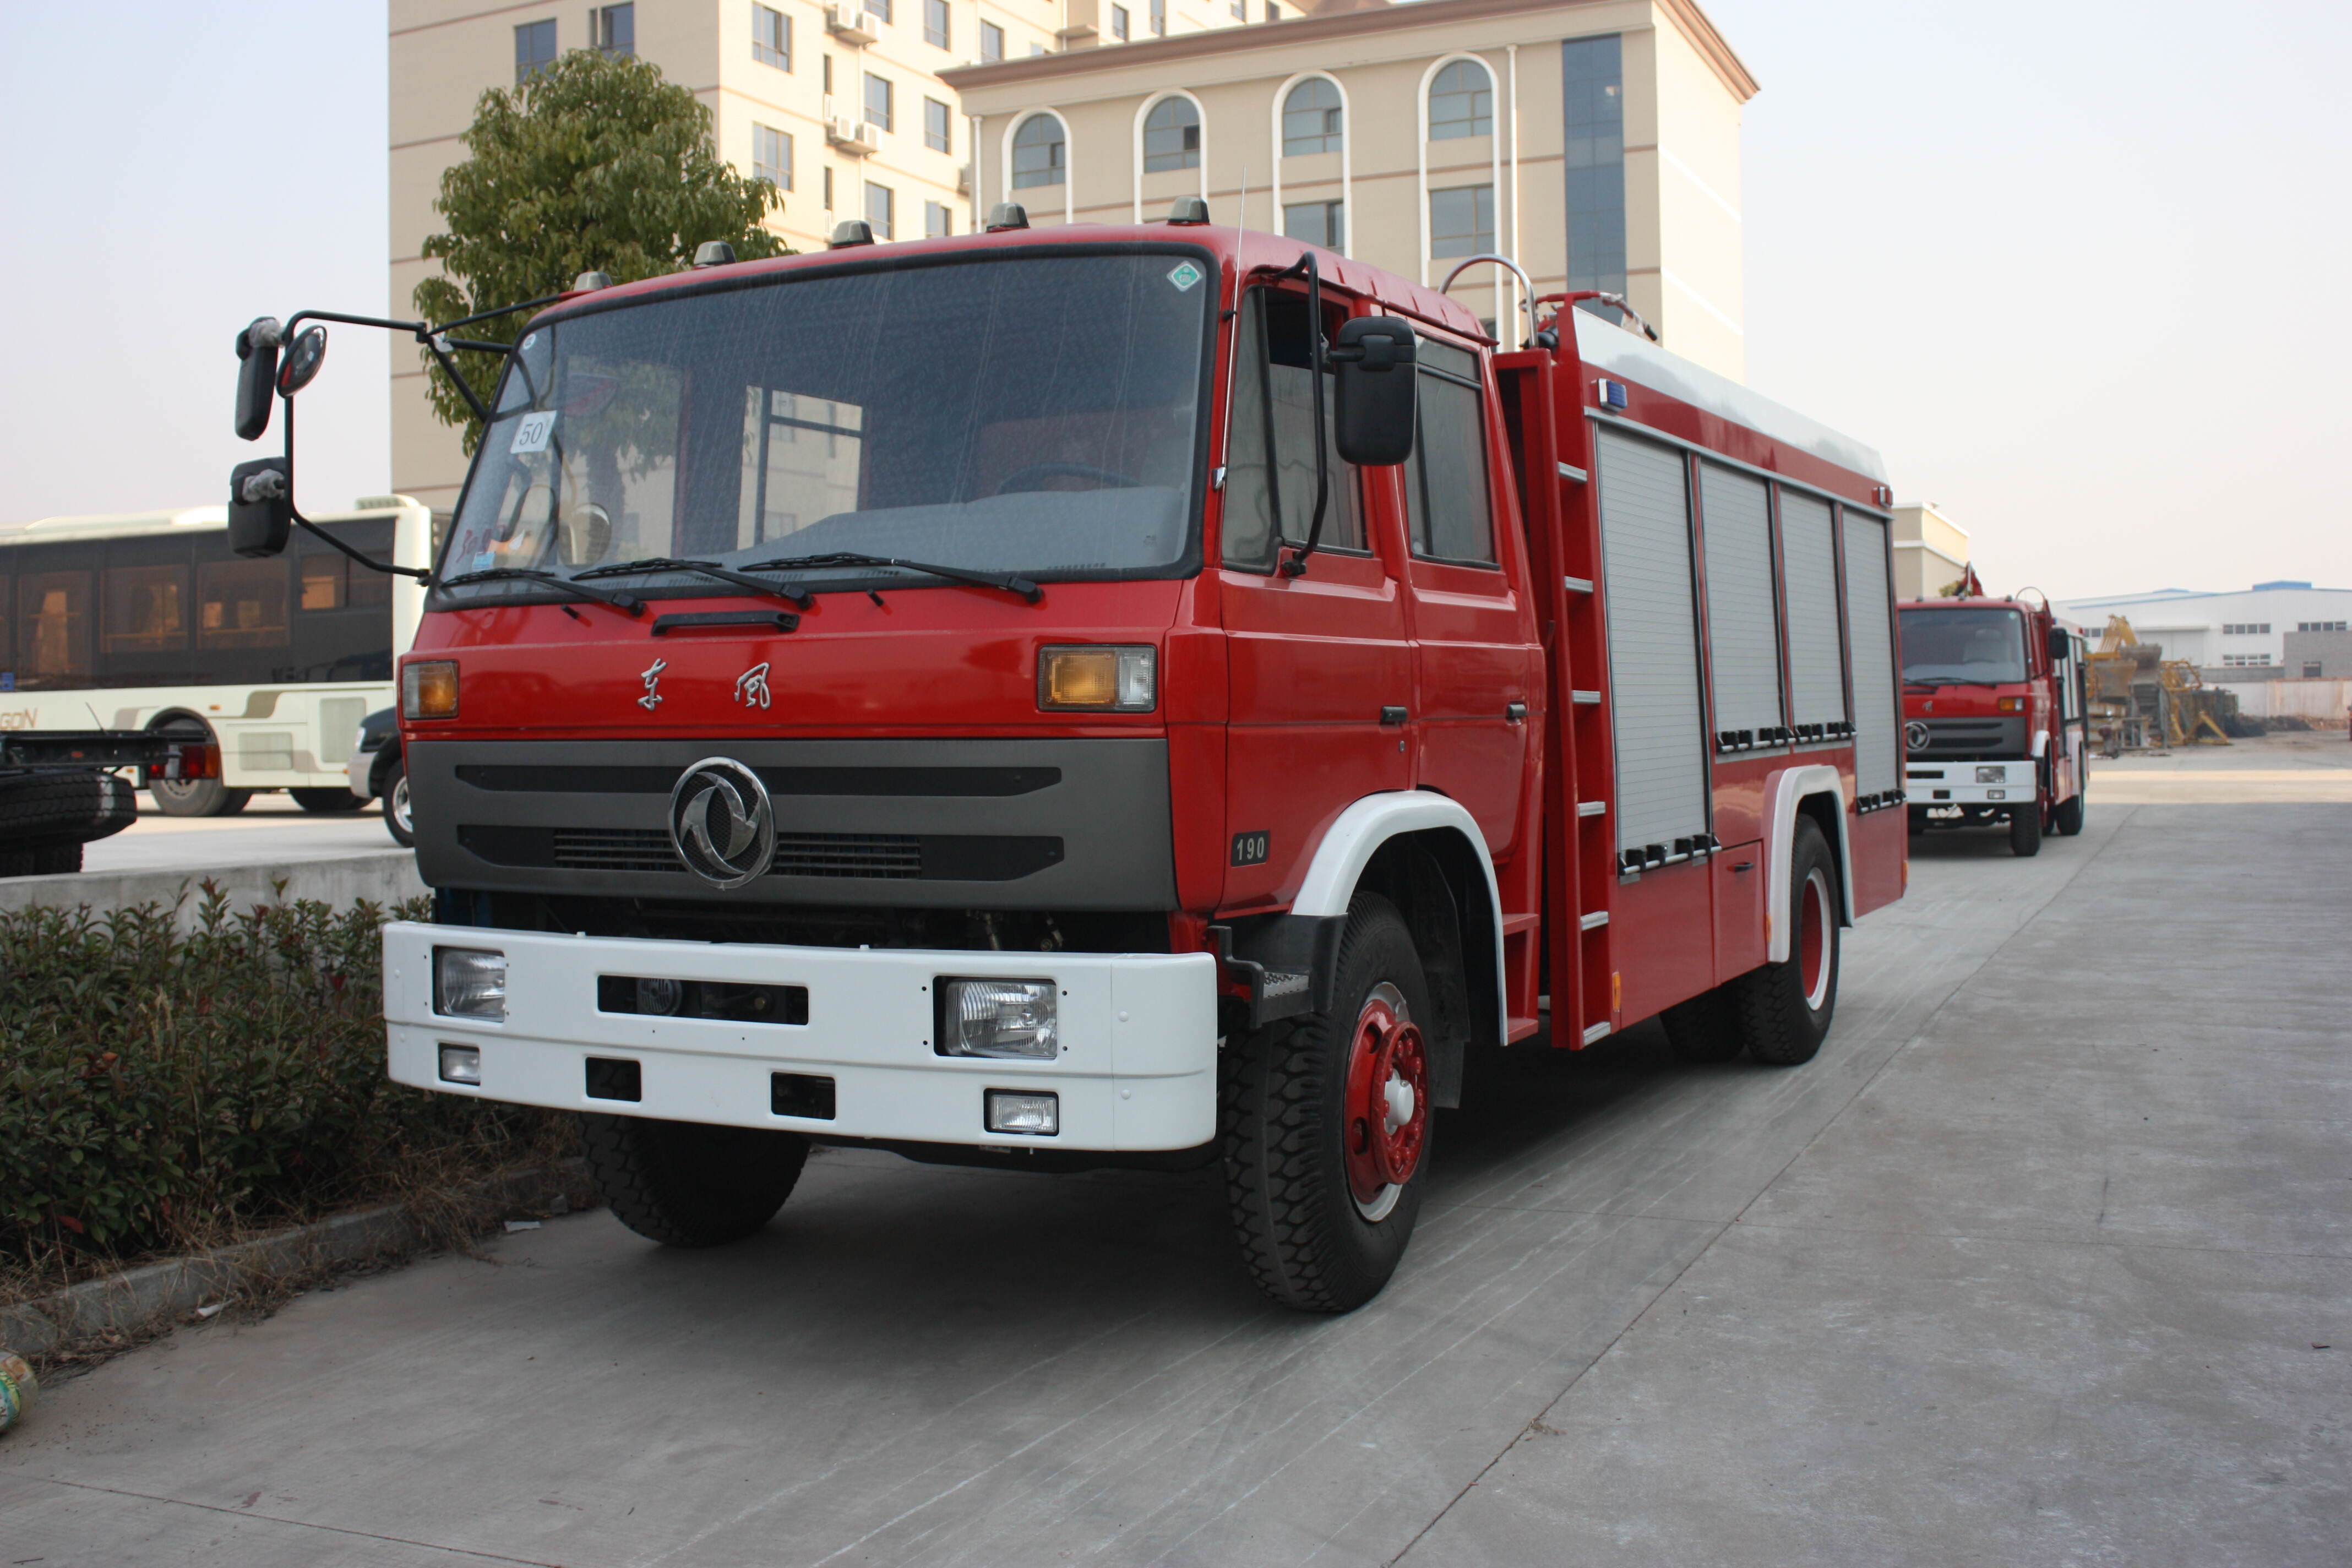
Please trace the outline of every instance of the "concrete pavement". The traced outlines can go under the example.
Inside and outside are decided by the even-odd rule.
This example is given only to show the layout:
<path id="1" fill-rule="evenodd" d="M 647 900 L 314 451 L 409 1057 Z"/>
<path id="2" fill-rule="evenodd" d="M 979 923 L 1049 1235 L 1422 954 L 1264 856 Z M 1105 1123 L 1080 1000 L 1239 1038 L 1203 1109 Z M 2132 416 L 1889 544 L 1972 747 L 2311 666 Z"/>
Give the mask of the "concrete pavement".
<path id="1" fill-rule="evenodd" d="M 1910 899 L 1850 933 L 1839 1023 L 1822 1058 L 1797 1071 L 1677 1064 L 1650 1026 L 1602 1053 L 1530 1058 L 1495 1107 L 1441 1119 L 1437 1183 L 1404 1268 L 1382 1298 L 1345 1320 L 1308 1320 L 1265 1309 L 1243 1279 L 1200 1182 L 1126 1174 L 1061 1178 L 922 1168 L 873 1153 L 827 1153 L 761 1237 L 711 1254 L 664 1253 L 594 1213 L 297 1302 L 266 1324 L 194 1329 L 52 1388 L 33 1422 L 0 1445 L 0 1557 L 67 1564 L 1201 1563 L 2342 1563 L 2352 1529 L 2345 1433 L 2352 1414 L 2352 1091 L 2342 981 L 2352 853 L 2336 804 L 2102 805 L 2095 783 L 2089 832 L 2016 861 L 1998 831 L 1917 840 Z"/>

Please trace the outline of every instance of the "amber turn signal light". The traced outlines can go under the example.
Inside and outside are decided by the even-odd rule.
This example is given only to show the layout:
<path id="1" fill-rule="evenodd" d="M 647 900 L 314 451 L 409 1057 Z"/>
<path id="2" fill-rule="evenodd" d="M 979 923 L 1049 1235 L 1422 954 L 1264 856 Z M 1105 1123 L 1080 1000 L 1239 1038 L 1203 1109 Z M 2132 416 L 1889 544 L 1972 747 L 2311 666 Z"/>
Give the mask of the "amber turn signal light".
<path id="1" fill-rule="evenodd" d="M 458 711 L 458 667 L 455 661 L 413 661 L 403 667 L 402 711 L 404 719 L 421 720 L 455 718 Z"/>
<path id="2" fill-rule="evenodd" d="M 1039 651 L 1038 703 L 1045 710 L 1101 710 L 1147 713 L 1156 707 L 1156 649 L 1148 646 L 1046 647 Z"/>
<path id="3" fill-rule="evenodd" d="M 2002 712 L 2019 712 L 2023 710 L 2025 704 L 2023 698 L 2013 696 L 2006 696 L 1997 699 L 1997 710 Z"/>

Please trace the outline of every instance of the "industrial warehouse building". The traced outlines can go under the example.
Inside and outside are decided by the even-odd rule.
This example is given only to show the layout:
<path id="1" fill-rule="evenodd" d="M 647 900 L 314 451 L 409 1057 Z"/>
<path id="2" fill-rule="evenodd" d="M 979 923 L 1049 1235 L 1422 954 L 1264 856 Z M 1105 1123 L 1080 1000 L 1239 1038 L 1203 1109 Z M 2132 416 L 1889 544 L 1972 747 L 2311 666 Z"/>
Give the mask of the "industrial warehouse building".
<path id="1" fill-rule="evenodd" d="M 2320 588 L 2302 580 L 2260 584 L 2243 592 L 2206 593 L 2178 589 L 2065 601 L 2054 608 L 2095 637 L 2114 615 L 2126 617 L 2140 640 L 2163 645 L 2165 658 L 2196 664 L 2208 680 L 2233 682 L 2290 679 L 2352 679 L 2352 590 Z"/>

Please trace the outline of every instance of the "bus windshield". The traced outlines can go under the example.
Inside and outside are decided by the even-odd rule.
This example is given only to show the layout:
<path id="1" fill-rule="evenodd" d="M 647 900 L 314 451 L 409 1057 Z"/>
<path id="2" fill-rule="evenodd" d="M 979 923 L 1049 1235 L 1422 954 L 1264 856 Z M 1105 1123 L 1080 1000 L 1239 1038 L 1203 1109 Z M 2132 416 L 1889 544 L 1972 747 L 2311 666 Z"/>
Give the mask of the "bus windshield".
<path id="1" fill-rule="evenodd" d="M 2020 683 L 2027 679 L 2021 616 L 2014 610 L 1994 608 L 1905 609 L 1900 614 L 1904 680 L 1912 685 Z"/>
<path id="2" fill-rule="evenodd" d="M 765 562 L 849 552 L 1042 578 L 1171 576 L 1192 556 L 1204 377 L 1215 290 L 1209 265 L 1172 250 L 1116 254 L 1006 256 L 816 275 L 593 311 L 530 330 L 509 367 L 440 569 L 444 576 L 509 567 L 570 574 L 599 567 L 667 556 L 754 569 Z M 709 579 L 656 573 L 614 586 L 713 590 Z M 444 590 L 460 598 L 530 591 L 510 579 Z"/>

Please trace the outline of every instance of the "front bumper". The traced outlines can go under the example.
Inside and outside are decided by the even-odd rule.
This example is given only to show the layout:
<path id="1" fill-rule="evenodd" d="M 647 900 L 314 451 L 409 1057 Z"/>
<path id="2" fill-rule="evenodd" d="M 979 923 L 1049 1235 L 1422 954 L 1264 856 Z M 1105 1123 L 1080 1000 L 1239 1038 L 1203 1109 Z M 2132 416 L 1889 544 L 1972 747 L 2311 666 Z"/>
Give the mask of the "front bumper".
<path id="1" fill-rule="evenodd" d="M 2003 762 L 1965 762 L 1933 764 L 1910 763 L 1906 768 L 1906 796 L 1915 807 L 1966 805 L 2008 806 L 2034 800 L 2037 784 L 2037 764 L 2031 760 L 2013 760 Z"/>
<path id="2" fill-rule="evenodd" d="M 1197 1147 L 1213 1137 L 1217 1056 L 1216 962 L 1209 954 L 1094 954 L 845 949 L 598 938 L 395 921 L 383 930 L 390 1077 L 412 1087 L 540 1106 L 878 1140 L 1098 1151 L 1160 1151 Z M 940 1057 L 932 1049 L 934 983 L 940 975 L 1053 979 L 1058 984 L 1061 1056 L 1051 1061 Z M 600 1011 L 599 975 L 807 987 L 806 1025 L 790 1025 Z M 436 946 L 499 950 L 508 959 L 506 1016 L 500 1022 L 444 1016 L 434 1012 L 433 949 Z M 993 1133 L 983 1127 L 983 1093 L 991 1089 L 1058 1094 L 1061 1129 L 1054 1137 Z M 772 1110 L 773 1073 L 833 1079 L 835 1115 L 824 1121 Z M 642 1098 L 627 1102 L 588 1096 L 588 1058 L 637 1062 Z M 479 1087 L 441 1081 L 440 1045 L 471 1046 L 481 1051 Z"/>

